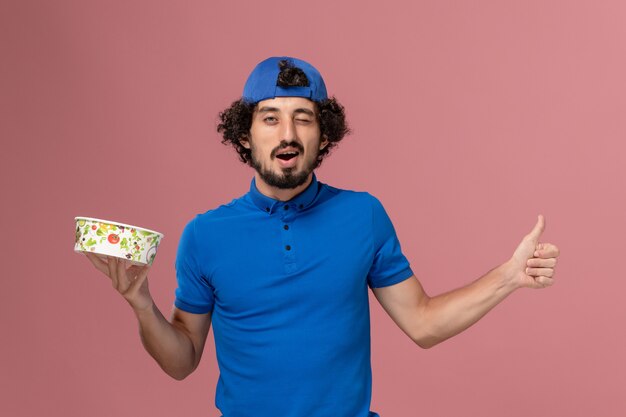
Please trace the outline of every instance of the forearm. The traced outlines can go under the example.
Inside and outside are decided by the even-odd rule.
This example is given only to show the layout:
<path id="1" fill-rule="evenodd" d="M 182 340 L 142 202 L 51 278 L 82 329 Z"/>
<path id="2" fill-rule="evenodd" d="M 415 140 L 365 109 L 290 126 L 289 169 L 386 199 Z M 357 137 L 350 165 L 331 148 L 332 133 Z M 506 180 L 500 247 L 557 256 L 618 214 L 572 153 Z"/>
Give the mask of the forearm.
<path id="1" fill-rule="evenodd" d="M 196 354 L 192 341 L 184 332 L 166 319 L 154 303 L 152 307 L 143 311 L 134 311 L 139 322 L 139 331 L 142 342 L 146 350 L 156 361 L 165 372 L 172 377 L 178 380 L 183 379 L 193 371 L 197 365 Z"/>
<path id="2" fill-rule="evenodd" d="M 425 302 L 420 315 L 421 331 L 417 341 L 422 347 L 431 347 L 465 330 L 475 323 L 517 288 L 510 278 L 510 269 L 507 262 L 493 269 L 472 283 L 464 287 L 430 298 Z"/>

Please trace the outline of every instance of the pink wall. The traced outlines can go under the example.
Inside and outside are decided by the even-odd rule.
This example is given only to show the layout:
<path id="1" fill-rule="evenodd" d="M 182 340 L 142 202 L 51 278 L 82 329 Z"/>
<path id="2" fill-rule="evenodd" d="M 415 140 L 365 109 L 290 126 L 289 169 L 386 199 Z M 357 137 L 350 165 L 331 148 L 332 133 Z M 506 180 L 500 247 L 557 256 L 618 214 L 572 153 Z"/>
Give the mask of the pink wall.
<path id="1" fill-rule="evenodd" d="M 469 331 L 431 350 L 420 350 L 398 329 L 371 295 L 374 381 L 372 408 L 385 417 L 424 416 L 626 416 L 626 348 L 623 258 L 626 114 L 626 4 L 621 1 L 529 1 L 415 2 L 391 0 L 383 2 L 330 2 L 301 3 L 204 1 L 186 2 L 160 1 L 16 1 L 0 5 L 0 101 L 3 261 L 0 416 L 91 417 L 165 415 L 220 416 L 213 403 L 217 372 L 212 332 L 199 371 L 180 383 L 168 378 L 142 349 L 133 313 L 101 274 L 73 250 L 73 217 L 79 215 L 111 219 L 156 229 L 166 234 L 149 279 L 157 304 L 168 314 L 175 289 L 174 258 L 182 226 L 195 215 L 244 193 L 253 174 L 220 141 L 215 129 L 217 113 L 238 97 L 250 68 L 266 56 L 286 54 L 309 60 L 324 73 L 329 91 L 345 105 L 354 131 L 317 172 L 320 180 L 339 187 L 369 191 L 382 200 L 394 222 L 407 257 L 430 295 L 468 283 L 507 258 L 542 213 L 547 217 L 544 239 L 561 247 L 556 286 L 543 291 L 518 291 Z"/>

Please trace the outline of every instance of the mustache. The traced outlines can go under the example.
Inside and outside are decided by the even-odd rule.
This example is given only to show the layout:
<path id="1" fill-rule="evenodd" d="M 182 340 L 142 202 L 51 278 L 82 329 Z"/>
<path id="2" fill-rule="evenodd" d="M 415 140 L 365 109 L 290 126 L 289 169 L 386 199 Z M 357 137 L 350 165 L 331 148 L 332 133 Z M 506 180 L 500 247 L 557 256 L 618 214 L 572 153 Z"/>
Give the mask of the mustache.
<path id="1" fill-rule="evenodd" d="M 281 142 L 281 144 L 271 152 L 271 158 L 275 157 L 278 152 L 283 149 L 291 147 L 297 150 L 299 151 L 297 152 L 303 153 L 304 150 L 302 145 L 296 142 Z"/>

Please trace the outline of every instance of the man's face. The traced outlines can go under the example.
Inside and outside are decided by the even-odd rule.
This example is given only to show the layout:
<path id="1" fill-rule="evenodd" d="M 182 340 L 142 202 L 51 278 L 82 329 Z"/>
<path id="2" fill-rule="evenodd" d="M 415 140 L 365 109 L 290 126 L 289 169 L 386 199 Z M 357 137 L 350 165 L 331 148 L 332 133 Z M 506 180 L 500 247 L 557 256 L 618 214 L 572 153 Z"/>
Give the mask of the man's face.
<path id="1" fill-rule="evenodd" d="M 276 188 L 285 189 L 295 188 L 305 183 L 316 166 L 319 153 L 328 143 L 327 139 L 322 141 L 315 103 L 307 99 L 299 97 L 279 97 L 259 102 L 254 112 L 249 139 L 241 140 L 242 146 L 251 150 L 251 164 L 267 184 Z"/>

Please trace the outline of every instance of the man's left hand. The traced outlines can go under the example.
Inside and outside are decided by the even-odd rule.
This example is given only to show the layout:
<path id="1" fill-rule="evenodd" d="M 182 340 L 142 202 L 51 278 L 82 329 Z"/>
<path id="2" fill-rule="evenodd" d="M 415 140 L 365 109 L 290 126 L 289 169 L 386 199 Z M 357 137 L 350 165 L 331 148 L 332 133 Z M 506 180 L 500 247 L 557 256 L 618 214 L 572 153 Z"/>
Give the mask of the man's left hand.
<path id="1" fill-rule="evenodd" d="M 512 257 L 508 262 L 512 273 L 511 277 L 519 287 L 538 288 L 543 288 L 553 285 L 554 281 L 554 271 L 559 254 L 559 250 L 554 244 L 548 243 L 539 243 L 539 239 L 545 227 L 545 220 L 543 216 L 539 214 L 537 223 L 531 232 L 525 236 L 515 251 Z"/>

